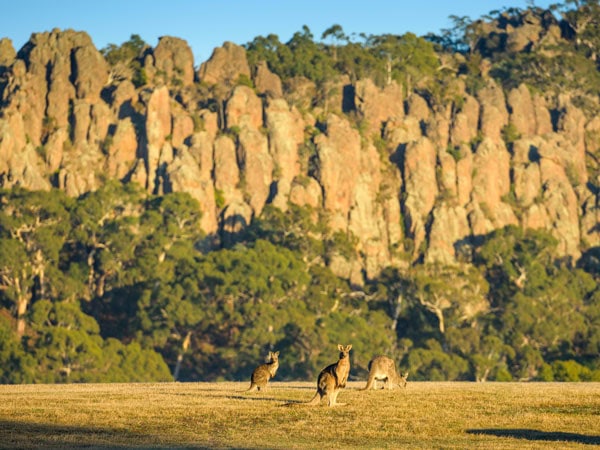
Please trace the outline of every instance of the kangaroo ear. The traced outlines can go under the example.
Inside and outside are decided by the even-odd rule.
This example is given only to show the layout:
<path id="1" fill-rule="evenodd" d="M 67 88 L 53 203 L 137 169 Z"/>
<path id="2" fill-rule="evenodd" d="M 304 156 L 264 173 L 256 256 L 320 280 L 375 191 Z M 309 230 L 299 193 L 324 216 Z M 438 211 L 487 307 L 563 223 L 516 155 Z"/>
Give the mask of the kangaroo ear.
<path id="1" fill-rule="evenodd" d="M 279 356 L 280 352 L 278 351 L 272 354 L 275 356 Z"/>
<path id="2" fill-rule="evenodd" d="M 344 346 L 340 344 L 338 344 L 338 350 L 340 351 L 344 351 Z"/>
<path id="3" fill-rule="evenodd" d="M 352 344 L 348 345 L 347 345 L 345 350 L 348 352 L 351 350 L 352 346 Z"/>

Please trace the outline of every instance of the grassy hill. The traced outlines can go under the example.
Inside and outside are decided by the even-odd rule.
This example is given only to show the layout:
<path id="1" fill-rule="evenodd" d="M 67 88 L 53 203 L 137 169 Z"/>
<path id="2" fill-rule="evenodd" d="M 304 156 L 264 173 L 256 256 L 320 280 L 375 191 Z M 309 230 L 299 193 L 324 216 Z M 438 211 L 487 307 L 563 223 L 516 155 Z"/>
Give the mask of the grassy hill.
<path id="1" fill-rule="evenodd" d="M 412 382 L 404 390 L 360 392 L 365 382 L 352 382 L 337 398 L 348 405 L 331 408 L 325 406 L 307 407 L 298 403 L 310 400 L 315 390 L 315 382 L 274 382 L 266 392 L 245 394 L 248 382 L 217 383 L 107 384 L 36 385 L 0 386 L 0 448 L 339 448 L 588 448 L 592 445 L 600 445 L 600 431 L 597 426 L 600 413 L 600 383 L 502 383 Z"/>

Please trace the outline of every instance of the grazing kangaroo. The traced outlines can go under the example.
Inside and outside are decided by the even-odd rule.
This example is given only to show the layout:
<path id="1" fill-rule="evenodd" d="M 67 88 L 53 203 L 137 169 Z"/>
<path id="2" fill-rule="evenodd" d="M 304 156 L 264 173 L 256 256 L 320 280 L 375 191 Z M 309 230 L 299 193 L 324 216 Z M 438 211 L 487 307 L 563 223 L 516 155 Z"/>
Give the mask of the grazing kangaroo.
<path id="1" fill-rule="evenodd" d="M 279 366 L 278 355 L 279 357 L 279 351 L 275 352 L 269 352 L 268 358 L 268 362 L 264 364 L 258 366 L 253 372 L 251 378 L 251 384 L 249 388 L 246 392 L 250 392 L 256 390 L 266 389 L 267 385 L 270 378 L 274 377 Z"/>
<path id="2" fill-rule="evenodd" d="M 352 345 L 342 346 L 344 345 L 337 345 L 340 352 L 339 356 L 339 360 L 335 363 L 328 366 L 321 371 L 318 377 L 317 384 L 317 392 L 311 401 L 306 404 L 311 405 L 316 405 L 320 403 L 324 396 L 327 398 L 328 406 L 345 405 L 342 403 L 336 403 L 338 392 L 347 385 L 346 384 L 350 370 L 350 360 L 349 355 Z"/>
<path id="3" fill-rule="evenodd" d="M 377 356 L 370 361 L 368 365 L 369 371 L 369 375 L 367 383 L 363 390 L 367 390 L 372 388 L 375 389 L 377 381 L 384 381 L 384 382 L 388 389 L 393 389 L 395 386 L 406 387 L 409 372 L 398 374 L 396 370 L 395 361 L 385 356 Z"/>

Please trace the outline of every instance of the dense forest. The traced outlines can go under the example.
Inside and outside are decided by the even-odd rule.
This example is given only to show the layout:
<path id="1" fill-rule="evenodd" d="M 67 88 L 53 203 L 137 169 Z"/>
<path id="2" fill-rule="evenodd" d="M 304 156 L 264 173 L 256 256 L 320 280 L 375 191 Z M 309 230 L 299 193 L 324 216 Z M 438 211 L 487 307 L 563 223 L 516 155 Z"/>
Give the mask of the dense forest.
<path id="1" fill-rule="evenodd" d="M 279 380 L 313 379 L 331 359 L 337 344 L 353 344 L 351 378 L 364 378 L 369 360 L 376 354 L 388 354 L 415 380 L 539 381 L 600 381 L 600 247 L 582 243 L 582 255 L 575 260 L 558 251 L 558 239 L 547 231 L 511 225 L 477 237 L 457 265 L 426 264 L 422 254 L 401 266 L 389 266 L 360 285 L 335 274 L 327 264 L 335 258 L 353 258 L 356 236 L 328 227 L 322 209 L 291 204 L 284 210 L 268 204 L 243 230 L 211 247 L 200 223 L 203 212 L 197 201 L 185 192 L 151 193 L 135 183 L 109 179 L 98 189 L 73 197 L 58 189 L 34 191 L 15 187 L 0 190 L 0 383 L 21 383 L 245 380 L 271 349 L 280 351 Z M 382 88 L 394 81 L 407 93 L 418 92 L 432 108 L 450 101 L 460 110 L 464 101 L 457 91 L 457 79 L 474 95 L 482 86 L 485 73 L 507 90 L 525 84 L 530 90 L 556 96 L 569 90 L 573 103 L 592 116 L 600 110 L 600 3 L 595 0 L 570 0 L 545 10 L 532 6 L 526 10 L 507 8 L 476 20 L 453 16 L 454 27 L 434 35 L 347 35 L 339 25 L 333 25 L 317 39 L 306 26 L 283 44 L 276 35 L 260 36 L 244 46 L 251 66 L 265 63 L 290 92 L 300 76 L 313 82 L 317 91 L 307 107 L 326 115 L 336 80 L 343 76 L 352 84 L 367 77 Z M 134 34 L 130 41 L 101 50 L 115 77 L 125 72 L 137 88 L 148 82 L 143 63 L 147 45 Z M 533 17 L 544 26 L 555 25 L 562 37 L 534 47 L 521 47 L 497 34 L 498 27 L 522 28 Z M 222 117 L 225 92 L 217 85 L 195 82 L 204 106 Z M 600 154 L 588 154 L 587 178 L 598 203 Z M 310 138 L 303 147 L 307 173 L 318 176 L 320 161 Z M 365 127 L 353 104 L 342 104 L 342 112 L 360 131 Z M 518 139 L 518 130 L 507 124 L 502 135 L 508 146 Z M 317 118 L 317 126 L 306 131 L 313 137 L 327 124 Z M 420 255 L 407 240 L 400 252 Z M 450 145 L 446 151 L 458 160 L 462 150 Z M 234 83 L 253 87 L 252 79 L 242 76 Z M 230 126 L 226 133 L 238 139 L 239 130 Z M 222 193 L 214 193 L 217 205 Z"/>

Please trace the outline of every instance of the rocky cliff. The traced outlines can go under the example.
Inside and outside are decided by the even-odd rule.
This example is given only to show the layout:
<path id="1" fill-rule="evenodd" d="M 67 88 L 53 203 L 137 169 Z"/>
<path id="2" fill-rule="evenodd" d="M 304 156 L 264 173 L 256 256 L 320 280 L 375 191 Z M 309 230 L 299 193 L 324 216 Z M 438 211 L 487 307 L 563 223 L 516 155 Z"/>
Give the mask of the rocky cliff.
<path id="1" fill-rule="evenodd" d="M 446 103 L 433 102 L 416 90 L 407 92 L 393 81 L 382 88 L 368 78 L 351 81 L 343 76 L 334 82 L 324 107 L 311 107 L 316 85 L 303 78 L 283 81 L 264 64 L 249 65 L 244 48 L 227 42 L 196 70 L 188 43 L 174 37 L 162 37 L 155 48 L 145 48 L 139 69 L 145 82 L 134 84 L 130 73 L 109 65 L 85 32 L 55 30 L 36 34 L 17 53 L 8 39 L 0 40 L 0 186 L 47 190 L 56 186 L 74 197 L 98 188 L 108 178 L 138 183 L 153 195 L 184 190 L 197 199 L 203 212 L 202 225 L 214 246 L 252 221 L 270 203 L 283 210 L 294 204 L 325 210 L 329 227 L 356 236 L 356 259 L 332 259 L 331 266 L 338 274 L 359 283 L 390 265 L 404 266 L 418 260 L 428 263 L 454 264 L 466 260 L 478 238 L 510 224 L 549 230 L 559 241 L 561 255 L 576 260 L 584 248 L 600 245 L 597 179 L 589 179 L 587 165 L 600 145 L 600 118 L 585 113 L 568 95 L 549 96 L 522 85 L 508 91 L 483 72 L 480 89 L 470 95 L 457 75 L 453 100 Z M 510 45 L 522 47 L 526 35 L 509 40 Z"/>

